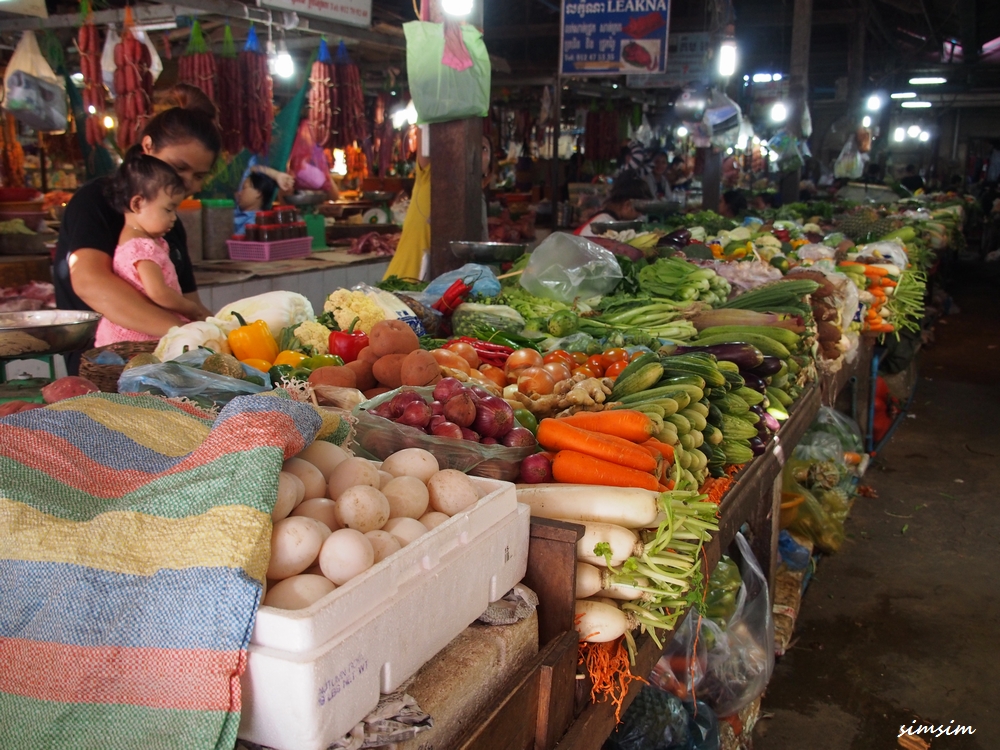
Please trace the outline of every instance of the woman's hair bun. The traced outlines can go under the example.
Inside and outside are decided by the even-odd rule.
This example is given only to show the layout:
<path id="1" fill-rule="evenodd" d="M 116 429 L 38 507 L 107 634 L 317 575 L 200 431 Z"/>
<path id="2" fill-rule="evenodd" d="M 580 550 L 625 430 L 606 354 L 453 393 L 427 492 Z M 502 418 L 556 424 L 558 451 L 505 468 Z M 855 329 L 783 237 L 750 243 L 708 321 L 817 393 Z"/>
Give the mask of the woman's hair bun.
<path id="1" fill-rule="evenodd" d="M 200 112 L 214 121 L 218 118 L 218 110 L 216 106 L 201 89 L 187 83 L 178 83 L 170 91 L 168 99 L 172 105 L 188 110 Z"/>

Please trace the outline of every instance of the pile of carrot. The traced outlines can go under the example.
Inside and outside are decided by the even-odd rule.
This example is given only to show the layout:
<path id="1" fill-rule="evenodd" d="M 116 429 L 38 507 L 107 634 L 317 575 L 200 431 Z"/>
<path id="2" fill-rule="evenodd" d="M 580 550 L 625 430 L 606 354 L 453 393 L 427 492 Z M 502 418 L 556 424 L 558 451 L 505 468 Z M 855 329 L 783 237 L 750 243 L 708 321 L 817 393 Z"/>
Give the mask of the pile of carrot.
<path id="1" fill-rule="evenodd" d="M 723 498 L 730 488 L 732 484 L 732 479 L 728 476 L 724 477 L 718 478 L 709 477 L 699 489 L 699 493 L 707 496 L 707 501 L 717 504 L 720 504 Z"/>
<path id="2" fill-rule="evenodd" d="M 537 440 L 543 448 L 555 454 L 551 465 L 556 482 L 624 487 L 636 487 L 656 491 L 666 491 L 672 487 L 672 482 L 668 482 L 669 471 L 673 464 L 673 447 L 652 438 L 656 426 L 647 415 L 634 410 L 616 410 L 603 412 L 583 412 L 568 417 L 544 419 L 538 425 Z"/>
<path id="3" fill-rule="evenodd" d="M 889 333 L 895 330 L 894 325 L 887 320 L 884 314 L 884 308 L 889 296 L 897 285 L 896 281 L 891 278 L 887 268 L 877 265 L 865 264 L 855 261 L 843 261 L 838 264 L 839 271 L 850 272 L 853 267 L 863 269 L 865 285 L 864 290 L 874 297 L 874 301 L 869 307 L 866 313 L 863 327 L 865 331 L 876 333 Z M 860 279 L 860 275 L 853 271 L 849 277 L 855 279 L 857 284 Z"/>

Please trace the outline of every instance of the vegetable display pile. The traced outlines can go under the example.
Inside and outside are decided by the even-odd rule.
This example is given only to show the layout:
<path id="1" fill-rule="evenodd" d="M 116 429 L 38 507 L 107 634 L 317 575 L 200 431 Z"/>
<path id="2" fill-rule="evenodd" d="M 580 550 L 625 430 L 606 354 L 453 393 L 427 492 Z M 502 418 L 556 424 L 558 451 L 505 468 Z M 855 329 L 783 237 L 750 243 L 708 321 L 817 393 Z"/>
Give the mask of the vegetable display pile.
<path id="1" fill-rule="evenodd" d="M 310 85 L 308 105 L 309 109 L 308 121 L 313 138 L 317 146 L 324 147 L 330 142 L 333 128 L 334 114 L 339 108 L 336 98 L 337 90 L 334 79 L 334 70 L 326 41 L 321 39 L 318 57 L 312 66 L 309 79 Z"/>
<path id="2" fill-rule="evenodd" d="M 80 27 L 77 42 L 81 63 L 81 71 L 83 75 L 83 105 L 87 115 L 85 120 L 86 140 L 90 146 L 98 146 L 102 144 L 106 135 L 106 129 L 103 123 L 106 95 L 102 76 L 101 61 L 102 50 L 99 36 L 95 23 L 86 23 Z"/>
<path id="3" fill-rule="evenodd" d="M 240 95 L 241 132 L 244 146 L 253 154 L 266 154 L 270 144 L 273 115 L 273 83 L 268 66 L 267 56 L 260 48 L 255 29 L 251 27 L 245 47 L 239 53 L 238 58 Z"/>
<path id="4" fill-rule="evenodd" d="M 139 41 L 131 32 L 130 26 L 126 25 L 121 41 L 115 47 L 114 52 L 115 62 L 114 85 L 116 97 L 115 102 L 116 115 L 118 122 L 116 140 L 118 147 L 124 152 L 134 144 L 145 124 L 152 115 L 153 78 L 149 69 L 151 62 L 151 55 L 147 46 Z"/>

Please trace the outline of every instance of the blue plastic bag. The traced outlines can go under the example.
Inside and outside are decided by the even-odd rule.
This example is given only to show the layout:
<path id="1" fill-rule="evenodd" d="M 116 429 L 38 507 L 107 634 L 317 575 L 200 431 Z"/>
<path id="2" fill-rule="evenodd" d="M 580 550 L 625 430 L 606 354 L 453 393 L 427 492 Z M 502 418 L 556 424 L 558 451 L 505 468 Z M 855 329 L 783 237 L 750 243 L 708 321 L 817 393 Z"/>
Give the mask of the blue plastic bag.
<path id="1" fill-rule="evenodd" d="M 269 375 L 243 363 L 245 375 L 259 377 L 264 381 L 262 385 L 198 369 L 213 352 L 203 348 L 188 352 L 171 361 L 135 367 L 124 371 L 118 381 L 118 393 L 150 393 L 174 398 L 184 397 L 197 401 L 209 401 L 216 405 L 224 405 L 239 395 L 250 395 L 272 390 Z"/>
<path id="2" fill-rule="evenodd" d="M 472 286 L 472 295 L 479 297 L 494 297 L 501 293 L 501 285 L 491 268 L 485 265 L 469 263 L 458 269 L 443 274 L 432 280 L 421 293 L 409 293 L 408 296 L 429 307 L 439 300 L 444 293 L 458 278 L 465 283 Z"/>

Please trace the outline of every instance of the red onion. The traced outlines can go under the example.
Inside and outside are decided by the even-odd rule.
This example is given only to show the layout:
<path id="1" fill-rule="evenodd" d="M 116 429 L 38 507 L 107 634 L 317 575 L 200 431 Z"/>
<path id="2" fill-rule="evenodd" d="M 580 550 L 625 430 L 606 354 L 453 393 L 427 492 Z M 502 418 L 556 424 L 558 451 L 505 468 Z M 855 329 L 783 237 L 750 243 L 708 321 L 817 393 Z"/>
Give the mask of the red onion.
<path id="1" fill-rule="evenodd" d="M 447 422 L 447 419 L 442 415 L 433 415 L 430 419 L 427 426 L 428 431 L 432 430 L 437 426 L 442 423 Z"/>
<path id="2" fill-rule="evenodd" d="M 504 436 L 501 442 L 506 446 L 511 447 L 533 447 L 537 444 L 534 435 L 528 430 L 522 427 L 514 427 Z"/>
<path id="3" fill-rule="evenodd" d="M 548 458 L 544 455 L 539 453 L 527 457 L 521 462 L 520 469 L 520 478 L 523 483 L 546 483 L 554 481 L 551 468 L 551 464 Z"/>
<path id="4" fill-rule="evenodd" d="M 434 401 L 430 404 L 432 415 L 444 415 L 444 403 L 440 401 Z"/>
<path id="5" fill-rule="evenodd" d="M 472 428 L 483 436 L 501 438 L 511 430 L 515 422 L 512 408 L 504 399 L 493 396 L 487 396 L 480 401 Z"/>
<path id="6" fill-rule="evenodd" d="M 424 403 L 423 397 L 418 393 L 414 391 L 405 391 L 397 394 L 385 404 L 387 414 L 379 414 L 394 420 L 398 419 L 402 414 L 407 404 L 417 402 Z"/>
<path id="7" fill-rule="evenodd" d="M 447 377 L 439 381 L 436 385 L 433 394 L 433 398 L 438 401 L 446 402 L 456 394 L 465 391 L 465 387 L 460 381 L 455 378 Z"/>
<path id="8" fill-rule="evenodd" d="M 499 442 L 495 438 L 489 437 L 483 437 L 480 442 L 483 445 L 499 445 Z"/>
<path id="9" fill-rule="evenodd" d="M 478 443 L 480 440 L 479 434 L 467 428 L 462 427 L 461 430 L 463 439 L 469 441 Z"/>
<path id="10" fill-rule="evenodd" d="M 491 395 L 485 388 L 478 386 L 472 386 L 471 391 L 475 396 L 481 399 L 487 397 Z"/>
<path id="11" fill-rule="evenodd" d="M 395 421 L 398 423 L 420 428 L 424 428 L 429 422 L 432 415 L 430 406 L 422 401 L 407 404 L 399 418 Z"/>
<path id="12" fill-rule="evenodd" d="M 470 427 L 476 419 L 477 415 L 477 407 L 472 395 L 467 391 L 462 391 L 451 397 L 444 405 L 444 409 L 443 413 L 447 420 L 453 422 L 461 427 Z"/>
<path id="13" fill-rule="evenodd" d="M 431 434 L 435 436 L 451 438 L 458 440 L 463 439 L 463 433 L 462 428 L 451 422 L 445 421 L 440 423 L 431 430 Z"/>

